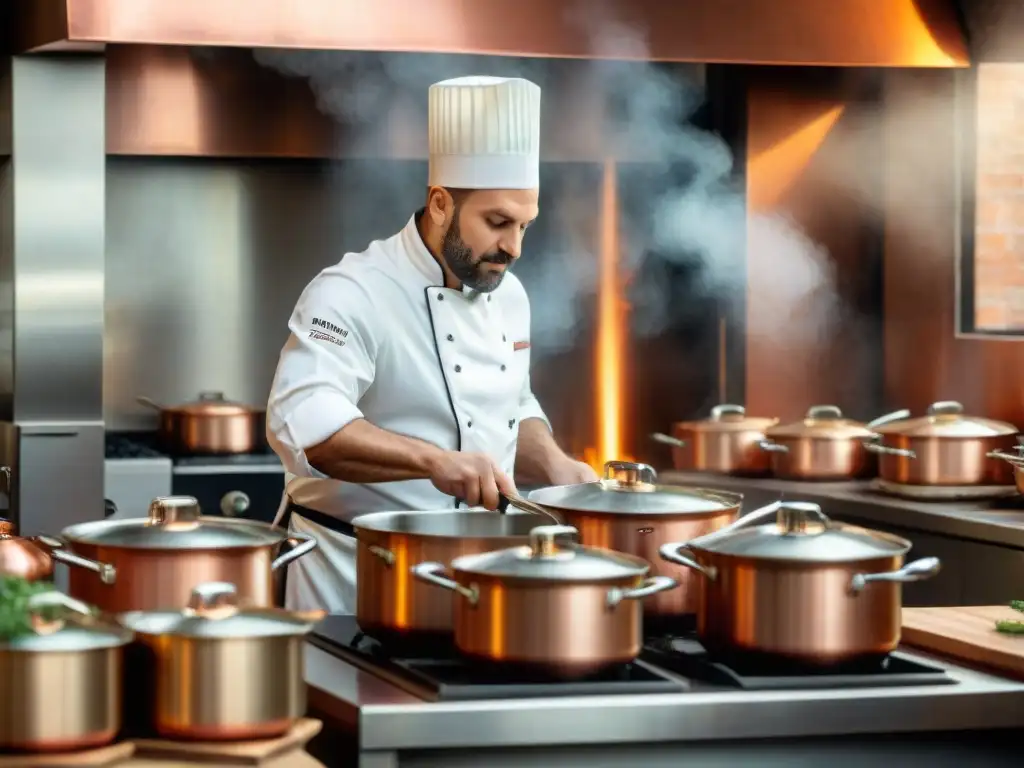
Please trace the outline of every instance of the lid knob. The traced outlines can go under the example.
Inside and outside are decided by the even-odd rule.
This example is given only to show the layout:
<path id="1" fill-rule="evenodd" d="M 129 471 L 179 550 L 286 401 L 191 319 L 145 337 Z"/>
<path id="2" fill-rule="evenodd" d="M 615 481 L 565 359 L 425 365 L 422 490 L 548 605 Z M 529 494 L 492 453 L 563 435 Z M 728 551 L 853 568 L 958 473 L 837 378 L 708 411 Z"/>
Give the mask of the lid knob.
<path id="1" fill-rule="evenodd" d="M 781 533 L 788 535 L 797 534 L 819 533 L 828 527 L 830 520 L 822 511 L 819 505 L 808 502 L 783 501 L 780 505 L 777 512 L 777 525 Z M 816 530 L 812 531 L 811 526 L 814 522 Z"/>
<path id="2" fill-rule="evenodd" d="M 199 525 L 200 513 L 200 508 L 196 498 L 188 496 L 171 496 L 169 497 L 158 497 L 151 502 L 148 513 L 150 524 L 185 530 L 194 528 Z"/>
<path id="3" fill-rule="evenodd" d="M 236 612 L 239 604 L 237 589 L 234 584 L 226 582 L 207 582 L 195 586 L 191 593 L 188 606 L 189 610 L 200 616 L 224 613 L 232 614 Z"/>
<path id="4" fill-rule="evenodd" d="M 532 556 L 538 558 L 550 558 L 561 554 L 557 546 L 557 538 L 561 536 L 578 536 L 578 531 L 575 527 L 562 525 L 550 525 L 548 526 L 539 526 L 531 529 L 529 536 Z"/>
<path id="5" fill-rule="evenodd" d="M 960 416 L 964 411 L 963 405 L 955 401 L 940 401 L 932 404 L 928 407 L 927 412 L 928 416 Z"/>
<path id="6" fill-rule="evenodd" d="M 621 461 L 609 461 L 604 466 L 604 474 L 603 487 L 618 490 L 643 491 L 652 491 L 657 480 L 657 474 L 653 467 L 646 464 Z"/>
<path id="7" fill-rule="evenodd" d="M 834 405 L 816 405 L 808 409 L 806 416 L 807 419 L 816 420 L 824 420 L 843 419 L 843 414 L 840 408 Z"/>
<path id="8" fill-rule="evenodd" d="M 198 400 L 201 402 L 222 402 L 225 400 L 225 396 L 223 392 L 215 391 L 206 391 L 199 393 Z"/>
<path id="9" fill-rule="evenodd" d="M 733 404 L 722 404 L 714 406 L 711 410 L 710 415 L 711 420 L 718 421 L 730 418 L 741 418 L 745 416 L 745 407 Z"/>

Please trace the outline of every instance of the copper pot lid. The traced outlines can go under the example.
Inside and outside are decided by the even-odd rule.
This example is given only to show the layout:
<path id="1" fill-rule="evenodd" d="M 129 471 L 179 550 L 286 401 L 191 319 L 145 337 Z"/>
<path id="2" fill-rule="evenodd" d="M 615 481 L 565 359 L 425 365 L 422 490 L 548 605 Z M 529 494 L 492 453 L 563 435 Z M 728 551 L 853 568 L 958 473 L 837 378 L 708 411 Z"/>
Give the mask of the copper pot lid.
<path id="1" fill-rule="evenodd" d="M 874 437 L 879 426 L 909 415 L 909 411 L 899 411 L 884 415 L 866 424 L 846 418 L 839 407 L 832 405 L 817 405 L 811 407 L 801 421 L 771 427 L 764 432 L 767 438 L 799 438 L 804 437 L 822 439 L 866 439 Z"/>
<path id="2" fill-rule="evenodd" d="M 833 521 L 824 514 L 819 505 L 806 502 L 785 501 L 774 503 L 744 516 L 731 525 L 688 542 L 687 549 L 756 560 L 810 564 L 838 564 L 905 555 L 911 548 L 910 542 L 899 537 Z M 773 518 L 772 522 L 757 524 L 764 520 Z"/>
<path id="3" fill-rule="evenodd" d="M 80 652 L 114 648 L 124 646 L 132 640 L 134 634 L 126 628 L 104 621 L 87 605 L 54 590 L 39 591 L 27 598 L 25 608 L 28 613 L 29 631 L 0 641 L 0 651 L 59 653 Z"/>
<path id="4" fill-rule="evenodd" d="M 198 585 L 192 590 L 188 606 L 178 611 L 135 611 L 122 614 L 117 618 L 125 626 L 138 633 L 152 635 L 170 635 L 183 638 L 236 639 L 302 636 L 308 633 L 316 623 L 327 614 L 323 611 L 293 612 L 278 608 L 250 608 L 241 606 L 235 585 L 223 582 L 211 582 Z"/>
<path id="5" fill-rule="evenodd" d="M 594 482 L 537 489 L 529 494 L 529 500 L 546 507 L 578 512 L 654 515 L 704 514 L 729 510 L 740 505 L 742 495 L 682 486 L 657 484 L 657 473 L 648 465 L 629 462 L 613 461 L 605 464 L 603 480 Z"/>
<path id="6" fill-rule="evenodd" d="M 169 406 L 160 404 L 147 397 L 138 397 L 137 401 L 144 405 L 166 413 L 195 416 L 220 416 L 251 415 L 257 410 L 246 405 L 228 400 L 222 392 L 210 391 L 201 392 L 196 400 L 186 403 Z"/>
<path id="7" fill-rule="evenodd" d="M 954 401 L 941 401 L 930 405 L 925 416 L 891 423 L 877 429 L 878 433 L 884 435 L 899 435 L 911 437 L 985 438 L 1015 435 L 1020 431 L 1012 424 L 980 417 L 965 415 L 963 405 Z"/>
<path id="8" fill-rule="evenodd" d="M 455 559 L 451 564 L 453 570 L 470 575 L 527 580 L 588 583 L 620 580 L 646 576 L 650 568 L 645 560 L 627 554 L 596 548 L 584 547 L 574 543 L 564 544 L 558 540 L 578 536 L 578 530 L 572 526 L 547 525 L 535 527 L 530 533 L 530 544 L 487 553 L 464 556 Z"/>
<path id="9" fill-rule="evenodd" d="M 732 404 L 721 404 L 713 407 L 708 418 L 694 421 L 681 422 L 673 425 L 675 430 L 683 430 L 701 432 L 712 432 L 716 433 L 731 432 L 763 431 L 779 423 L 777 418 L 747 416 L 744 406 Z"/>
<path id="10" fill-rule="evenodd" d="M 284 530 L 257 521 L 201 516 L 197 499 L 187 496 L 158 497 L 150 505 L 147 517 L 93 521 L 74 525 L 62 531 L 62 537 L 66 542 L 100 546 L 162 550 L 216 549 L 259 547 L 275 545 L 285 540 L 289 536 Z"/>

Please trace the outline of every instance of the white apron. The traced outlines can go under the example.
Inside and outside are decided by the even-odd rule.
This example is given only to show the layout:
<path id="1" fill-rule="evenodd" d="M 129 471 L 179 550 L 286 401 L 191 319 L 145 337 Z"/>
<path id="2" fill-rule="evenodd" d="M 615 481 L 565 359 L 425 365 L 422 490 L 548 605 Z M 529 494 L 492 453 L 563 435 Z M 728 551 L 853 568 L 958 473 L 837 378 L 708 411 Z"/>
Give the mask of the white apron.
<path id="1" fill-rule="evenodd" d="M 303 449 L 315 446 L 355 419 L 363 418 L 384 429 L 427 441 L 444 449 L 488 453 L 505 472 L 512 475 L 520 420 L 545 417 L 529 386 L 529 302 L 520 282 L 510 273 L 491 295 L 443 288 L 443 272 L 420 239 L 414 217 L 400 233 L 386 240 L 372 243 L 365 252 L 346 254 L 342 261 L 320 273 L 303 292 L 289 322 L 291 334 L 281 354 L 268 405 L 268 440 L 286 467 L 286 494 L 294 503 L 346 521 L 369 512 L 453 508 L 456 500 L 439 493 L 427 479 L 362 485 L 330 480 L 309 465 Z M 285 604 L 298 609 L 322 608 L 334 613 L 355 613 L 355 540 L 293 514 L 289 529 L 315 535 L 320 547 L 289 566 Z M 286 497 L 277 515 L 280 522 L 286 507 Z"/>

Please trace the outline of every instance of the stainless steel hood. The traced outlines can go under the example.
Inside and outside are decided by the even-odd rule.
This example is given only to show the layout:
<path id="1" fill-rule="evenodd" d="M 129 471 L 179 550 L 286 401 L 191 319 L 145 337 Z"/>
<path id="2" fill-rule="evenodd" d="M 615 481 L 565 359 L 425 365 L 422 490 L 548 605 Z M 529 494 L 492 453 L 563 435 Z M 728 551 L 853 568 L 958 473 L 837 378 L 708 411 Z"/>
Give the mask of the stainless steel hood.
<path id="1" fill-rule="evenodd" d="M 967 48 L 953 0 L 604 0 L 345 0 L 10 0 L 16 7 L 15 51 L 94 50 L 109 44 L 252 47 L 485 54 L 536 57 L 633 59 L 781 65 L 967 67 Z"/>

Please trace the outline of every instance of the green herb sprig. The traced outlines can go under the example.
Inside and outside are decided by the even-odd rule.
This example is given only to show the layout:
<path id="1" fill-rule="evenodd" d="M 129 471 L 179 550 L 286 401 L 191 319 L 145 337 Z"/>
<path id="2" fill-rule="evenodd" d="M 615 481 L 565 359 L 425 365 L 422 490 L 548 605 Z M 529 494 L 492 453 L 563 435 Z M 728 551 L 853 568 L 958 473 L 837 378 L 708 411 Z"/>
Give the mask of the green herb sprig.
<path id="1" fill-rule="evenodd" d="M 59 616 L 60 606 L 48 606 L 30 610 L 29 602 L 34 595 L 53 591 L 55 587 L 51 582 L 30 582 L 21 577 L 3 576 L 0 580 L 0 641 L 8 641 L 33 632 L 31 621 L 33 614 L 49 622 Z"/>
<path id="2" fill-rule="evenodd" d="M 1002 633 L 1007 634 L 1024 636 L 1024 620 L 1000 620 L 995 622 L 996 630 Z M 1009 603 L 1009 607 L 1017 612 L 1024 613 L 1024 600 L 1014 600 Z"/>

